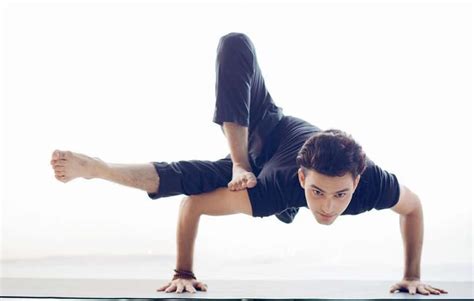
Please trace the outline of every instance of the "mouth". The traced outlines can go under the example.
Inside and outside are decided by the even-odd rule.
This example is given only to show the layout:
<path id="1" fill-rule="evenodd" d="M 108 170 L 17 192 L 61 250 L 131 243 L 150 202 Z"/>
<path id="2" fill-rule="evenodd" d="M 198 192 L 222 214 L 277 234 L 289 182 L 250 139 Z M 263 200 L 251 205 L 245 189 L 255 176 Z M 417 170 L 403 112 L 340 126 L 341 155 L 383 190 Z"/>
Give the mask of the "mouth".
<path id="1" fill-rule="evenodd" d="M 336 215 L 327 215 L 320 213 L 319 212 L 320 215 L 326 218 L 331 218 L 335 216 Z"/>

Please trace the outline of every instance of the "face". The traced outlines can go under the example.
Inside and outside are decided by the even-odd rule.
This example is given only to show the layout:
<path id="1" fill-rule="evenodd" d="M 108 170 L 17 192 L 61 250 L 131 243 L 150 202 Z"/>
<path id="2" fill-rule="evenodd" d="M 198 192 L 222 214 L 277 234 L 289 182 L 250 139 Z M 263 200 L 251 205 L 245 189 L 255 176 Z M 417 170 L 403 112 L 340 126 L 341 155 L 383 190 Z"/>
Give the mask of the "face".
<path id="1" fill-rule="evenodd" d="M 348 206 L 360 179 L 360 174 L 354 180 L 352 176 L 349 172 L 341 177 L 335 177 L 327 176 L 310 169 L 306 169 L 306 176 L 305 176 L 301 167 L 298 171 L 299 182 L 301 186 L 305 191 L 305 195 L 308 206 L 318 223 L 326 225 L 331 225 L 336 219 Z M 330 215 L 330 217 L 324 216 L 326 215 Z"/>

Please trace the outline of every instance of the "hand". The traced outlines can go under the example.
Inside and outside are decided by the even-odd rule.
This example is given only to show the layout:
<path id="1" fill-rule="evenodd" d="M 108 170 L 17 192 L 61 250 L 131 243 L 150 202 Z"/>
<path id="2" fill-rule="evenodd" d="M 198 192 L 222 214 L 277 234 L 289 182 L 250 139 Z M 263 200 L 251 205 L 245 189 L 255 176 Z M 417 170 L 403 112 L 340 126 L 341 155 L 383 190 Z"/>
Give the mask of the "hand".
<path id="1" fill-rule="evenodd" d="M 176 293 L 180 293 L 185 292 L 187 291 L 191 293 L 195 293 L 196 291 L 195 287 L 199 290 L 203 291 L 207 291 L 207 285 L 194 279 L 185 279 L 179 278 L 169 282 L 165 285 L 158 289 L 156 290 L 159 291 L 165 291 L 165 293 L 172 292 L 176 291 Z"/>
<path id="2" fill-rule="evenodd" d="M 234 166 L 233 171 L 233 176 L 232 180 L 228 183 L 228 188 L 232 191 L 236 191 L 254 187 L 257 183 L 257 180 L 255 176 L 252 172 L 250 172 L 245 169 L 238 166 Z"/>
<path id="3" fill-rule="evenodd" d="M 427 295 L 431 294 L 438 295 L 441 293 L 448 293 L 448 292 L 442 289 L 435 288 L 425 283 L 423 283 L 418 279 L 408 279 L 404 278 L 403 280 L 397 283 L 390 288 L 390 293 L 392 293 L 398 290 L 405 292 L 409 291 L 408 292 L 413 295 L 419 292 L 420 294 Z"/>

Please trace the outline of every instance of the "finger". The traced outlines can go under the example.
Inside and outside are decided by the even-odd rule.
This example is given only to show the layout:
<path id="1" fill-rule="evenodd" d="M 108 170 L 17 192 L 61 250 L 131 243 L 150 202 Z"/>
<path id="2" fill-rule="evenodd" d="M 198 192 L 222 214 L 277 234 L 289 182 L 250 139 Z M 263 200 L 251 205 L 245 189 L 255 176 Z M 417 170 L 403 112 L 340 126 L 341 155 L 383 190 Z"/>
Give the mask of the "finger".
<path id="1" fill-rule="evenodd" d="M 429 286 L 430 288 L 441 291 L 445 291 L 443 289 L 437 288 L 430 285 Z"/>
<path id="2" fill-rule="evenodd" d="M 191 293 L 196 293 L 196 291 L 193 286 L 192 284 L 187 283 L 185 286 L 186 290 Z"/>
<path id="3" fill-rule="evenodd" d="M 390 293 L 392 293 L 399 289 L 401 287 L 397 284 L 393 285 L 390 289 Z"/>
<path id="4" fill-rule="evenodd" d="M 420 293 L 424 295 L 428 295 L 430 294 L 428 290 L 427 291 L 423 285 L 421 285 L 417 287 L 417 288 Z"/>
<path id="5" fill-rule="evenodd" d="M 449 293 L 445 290 L 441 289 L 430 286 L 430 288 L 434 289 L 442 293 Z"/>
<path id="6" fill-rule="evenodd" d="M 184 288 L 184 285 L 180 282 L 178 282 L 177 287 L 176 293 L 182 293 Z"/>
<path id="7" fill-rule="evenodd" d="M 176 287 L 176 284 L 172 283 L 165 291 L 166 293 L 175 291 Z"/>
<path id="8" fill-rule="evenodd" d="M 198 286 L 199 287 L 201 291 L 207 291 L 207 285 L 203 283 L 199 283 Z"/>
<path id="9" fill-rule="evenodd" d="M 413 294 L 412 295 L 416 294 L 416 287 L 414 286 L 409 286 L 408 289 L 409 294 Z"/>
<path id="10" fill-rule="evenodd" d="M 427 286 L 424 288 L 432 294 L 438 295 L 441 293 L 435 289 L 432 288 L 428 286 Z"/>

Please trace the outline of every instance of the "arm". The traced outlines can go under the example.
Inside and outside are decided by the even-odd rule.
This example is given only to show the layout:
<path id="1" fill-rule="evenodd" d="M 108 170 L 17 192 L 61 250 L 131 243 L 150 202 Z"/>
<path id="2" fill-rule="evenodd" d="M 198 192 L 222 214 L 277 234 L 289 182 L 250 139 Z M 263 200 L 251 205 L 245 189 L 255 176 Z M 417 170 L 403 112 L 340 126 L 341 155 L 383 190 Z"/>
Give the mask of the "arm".
<path id="1" fill-rule="evenodd" d="M 400 185 L 400 197 L 398 203 L 391 209 L 400 215 L 400 229 L 403 240 L 404 248 L 404 275 L 402 281 L 392 286 L 390 292 L 398 290 L 405 290 L 412 294 L 420 293 L 426 295 L 433 294 L 448 293 L 445 290 L 432 287 L 421 282 L 421 272 L 420 268 L 423 240 L 424 229 L 422 204 L 418 196 L 410 190 L 405 185 Z"/>
<path id="2" fill-rule="evenodd" d="M 419 205 L 410 213 L 406 215 L 401 214 L 399 218 L 401 234 L 402 234 L 404 246 L 404 279 L 413 279 L 420 280 L 421 276 L 420 266 L 423 242 L 424 225 L 423 220 L 423 212 L 421 202 L 418 201 Z"/>
<path id="3" fill-rule="evenodd" d="M 423 214 L 421 202 L 418 196 L 410 190 L 405 185 L 400 185 L 400 198 L 396 205 L 390 209 L 400 214 L 400 230 L 402 235 L 404 246 L 405 261 L 404 278 L 407 279 L 420 279 L 420 267 L 423 239 Z"/>
<path id="4" fill-rule="evenodd" d="M 179 210 L 177 230 L 177 253 L 176 270 L 193 272 L 193 260 L 194 248 L 200 217 L 203 214 L 192 205 L 196 203 L 190 196 L 182 200 Z M 168 282 L 156 291 L 172 292 L 176 291 L 176 293 L 186 292 L 187 291 L 193 293 L 198 289 L 202 291 L 207 291 L 207 286 L 206 284 L 195 279 L 184 279 L 181 277 Z"/>
<path id="5" fill-rule="evenodd" d="M 200 216 L 205 215 L 218 216 L 242 213 L 252 216 L 252 209 L 249 197 L 245 190 L 233 192 L 225 188 L 219 188 L 211 192 L 185 197 L 180 204 L 177 232 L 177 253 L 176 270 L 193 271 L 193 263 L 194 247 L 199 225 Z M 207 285 L 197 280 L 183 279 L 178 279 L 169 282 L 160 288 L 159 291 L 171 292 L 175 291 L 180 292 L 186 291 L 191 292 L 195 292 L 193 286 L 203 291 L 207 291 Z"/>

